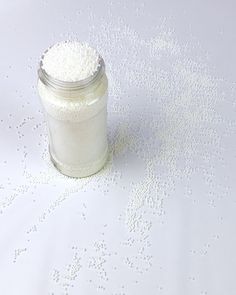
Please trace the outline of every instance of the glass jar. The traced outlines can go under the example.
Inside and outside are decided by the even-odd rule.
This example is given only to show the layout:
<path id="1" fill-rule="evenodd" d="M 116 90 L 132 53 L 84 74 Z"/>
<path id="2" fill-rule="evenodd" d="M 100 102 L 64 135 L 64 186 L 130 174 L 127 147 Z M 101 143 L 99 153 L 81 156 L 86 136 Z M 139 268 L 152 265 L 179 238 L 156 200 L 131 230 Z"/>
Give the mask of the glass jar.
<path id="1" fill-rule="evenodd" d="M 60 81 L 48 75 L 42 67 L 42 58 L 38 72 L 38 89 L 45 112 L 46 119 L 48 127 L 49 141 L 49 150 L 51 159 L 55 167 L 62 173 L 68 176 L 75 177 L 85 177 L 93 174 L 100 170 L 104 165 L 107 159 L 108 154 L 107 131 L 107 95 L 108 83 L 105 71 L 105 65 L 102 58 L 99 59 L 99 66 L 96 72 L 92 76 L 80 81 L 74 82 L 68 82 Z"/>

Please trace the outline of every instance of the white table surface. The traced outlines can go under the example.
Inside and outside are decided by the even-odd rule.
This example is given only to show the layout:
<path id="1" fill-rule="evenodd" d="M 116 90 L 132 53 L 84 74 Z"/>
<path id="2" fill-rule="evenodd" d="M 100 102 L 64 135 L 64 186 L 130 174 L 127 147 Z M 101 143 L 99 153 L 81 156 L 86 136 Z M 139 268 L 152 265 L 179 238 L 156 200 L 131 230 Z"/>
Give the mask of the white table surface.
<path id="1" fill-rule="evenodd" d="M 0 140 L 0 295 L 57 295 L 61 294 L 158 295 L 236 295 L 236 178 L 236 105 L 235 101 L 236 87 L 236 1 L 169 1 L 126 1 L 84 0 L 76 1 L 22 0 L 6 1 L 0 0 Z M 55 42 L 70 38 L 78 38 L 98 48 L 105 60 L 110 83 L 109 112 L 109 130 L 110 156 L 108 164 L 100 173 L 92 177 L 80 180 L 70 179 L 60 175 L 53 167 L 48 159 L 46 127 L 36 88 L 39 57 L 46 48 Z"/>

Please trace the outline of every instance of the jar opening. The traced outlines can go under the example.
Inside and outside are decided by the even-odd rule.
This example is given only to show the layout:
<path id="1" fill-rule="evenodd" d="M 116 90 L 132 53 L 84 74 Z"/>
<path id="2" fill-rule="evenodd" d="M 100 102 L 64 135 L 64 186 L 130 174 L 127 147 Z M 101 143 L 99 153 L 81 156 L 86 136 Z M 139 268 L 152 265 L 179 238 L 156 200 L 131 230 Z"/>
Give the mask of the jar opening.
<path id="1" fill-rule="evenodd" d="M 40 80 L 43 84 L 56 90 L 67 91 L 76 91 L 84 89 L 89 86 L 91 85 L 100 79 L 101 79 L 105 72 L 105 64 L 103 59 L 100 55 L 99 60 L 99 64 L 97 70 L 94 74 L 89 77 L 85 79 L 73 82 L 66 81 L 62 81 L 54 78 L 47 73 L 43 68 L 43 59 L 44 55 L 43 55 L 40 62 L 38 71 L 38 75 Z"/>

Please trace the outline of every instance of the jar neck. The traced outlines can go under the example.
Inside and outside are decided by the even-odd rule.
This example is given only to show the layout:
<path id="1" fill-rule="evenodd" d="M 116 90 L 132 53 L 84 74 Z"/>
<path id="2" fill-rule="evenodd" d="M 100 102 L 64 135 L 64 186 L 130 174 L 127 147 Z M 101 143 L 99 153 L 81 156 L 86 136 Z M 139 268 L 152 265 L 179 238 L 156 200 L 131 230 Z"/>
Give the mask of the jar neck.
<path id="1" fill-rule="evenodd" d="M 105 73 L 105 64 L 102 58 L 103 57 L 100 57 L 99 64 L 97 71 L 91 76 L 83 80 L 73 82 L 63 81 L 54 78 L 47 74 L 47 72 L 43 69 L 42 65 L 43 65 L 41 60 L 40 65 L 38 72 L 38 75 L 41 82 L 47 87 L 54 92 L 58 94 L 68 93 L 72 93 L 71 94 L 80 92 L 82 93 L 91 87 L 96 86 L 103 77 Z"/>

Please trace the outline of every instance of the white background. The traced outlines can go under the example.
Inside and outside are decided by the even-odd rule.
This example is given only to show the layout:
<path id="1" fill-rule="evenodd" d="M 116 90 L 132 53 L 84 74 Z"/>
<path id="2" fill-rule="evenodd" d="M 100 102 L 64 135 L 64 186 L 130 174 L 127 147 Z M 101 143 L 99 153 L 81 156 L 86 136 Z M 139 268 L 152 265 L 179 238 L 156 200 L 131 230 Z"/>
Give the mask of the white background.
<path id="1" fill-rule="evenodd" d="M 9 295 L 109 294 L 116 295 L 148 294 L 153 295 L 209 295 L 236 294 L 235 276 L 236 268 L 236 217 L 235 212 L 236 116 L 236 68 L 236 7 L 234 1 L 100 1 L 1 0 L 0 9 L 0 214 L 0 294 Z M 103 171 L 92 177 L 80 180 L 70 179 L 60 175 L 53 167 L 48 159 L 46 126 L 36 88 L 38 62 L 43 51 L 53 43 L 70 38 L 78 38 L 98 48 L 105 60 L 110 83 L 109 122 L 110 159 Z"/>

